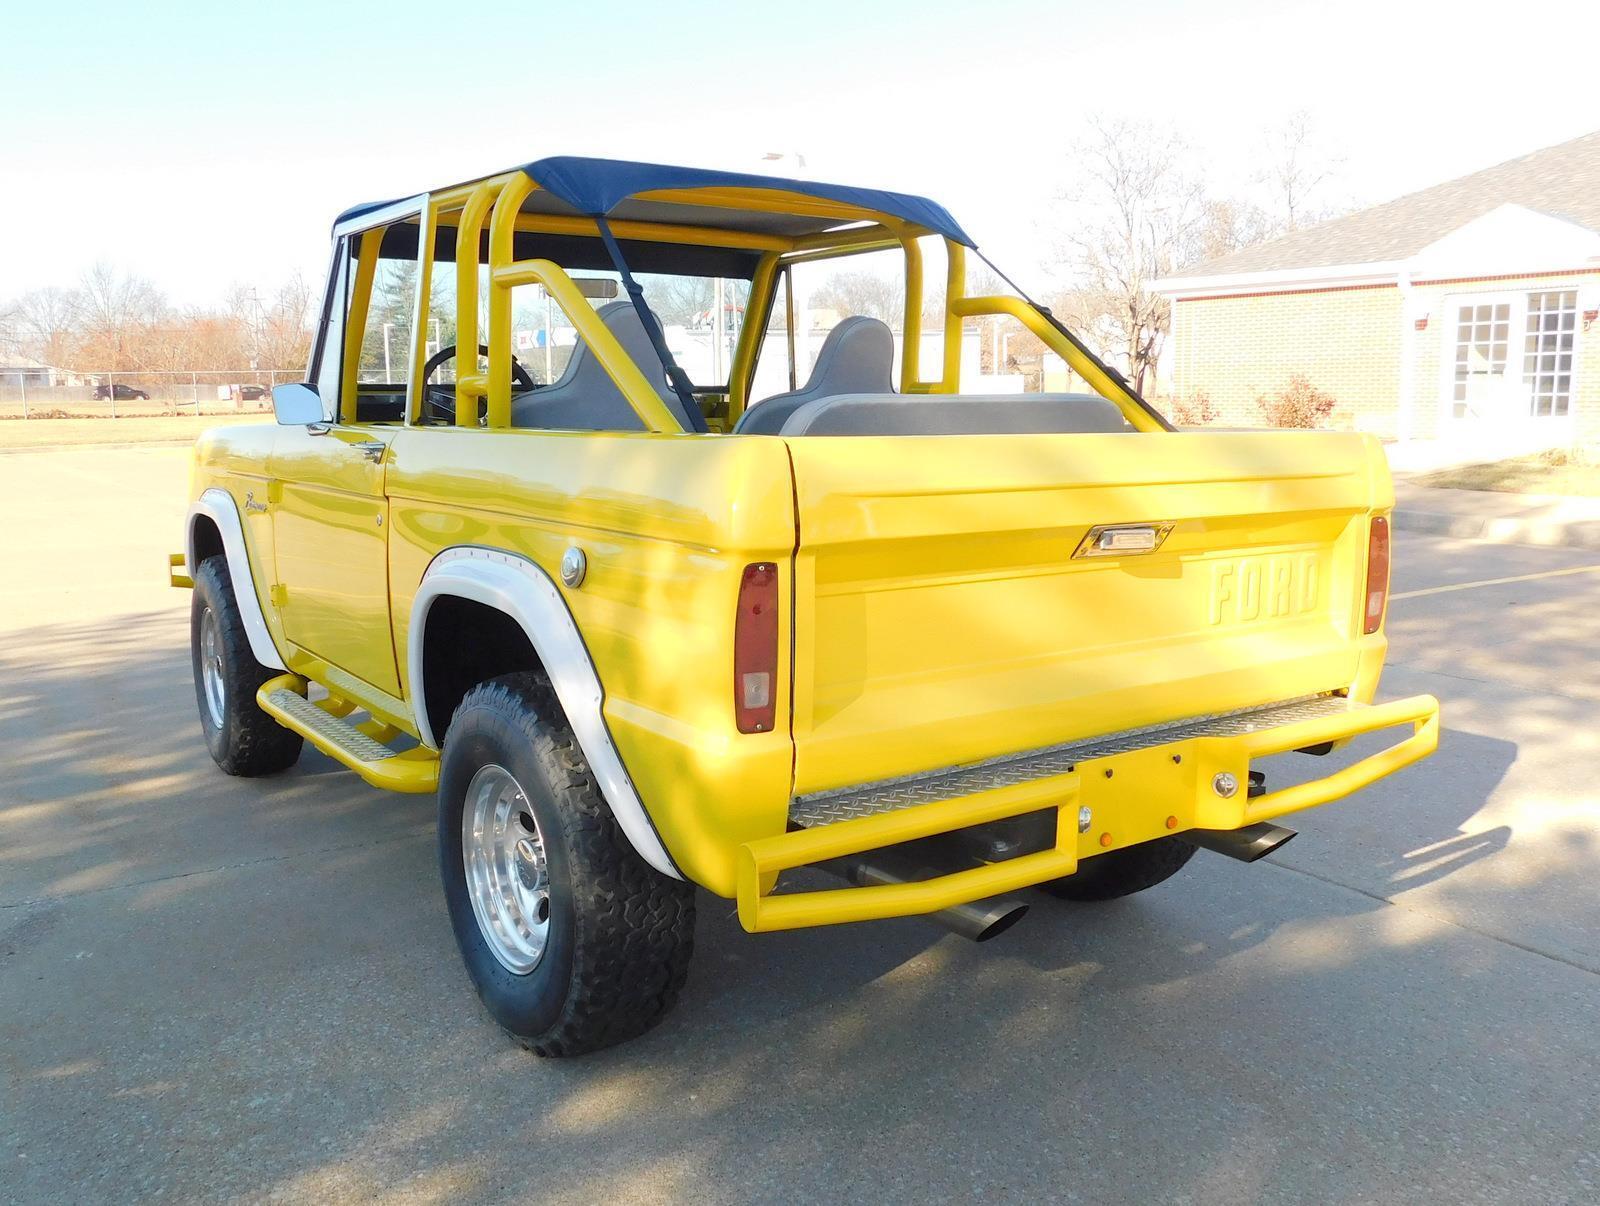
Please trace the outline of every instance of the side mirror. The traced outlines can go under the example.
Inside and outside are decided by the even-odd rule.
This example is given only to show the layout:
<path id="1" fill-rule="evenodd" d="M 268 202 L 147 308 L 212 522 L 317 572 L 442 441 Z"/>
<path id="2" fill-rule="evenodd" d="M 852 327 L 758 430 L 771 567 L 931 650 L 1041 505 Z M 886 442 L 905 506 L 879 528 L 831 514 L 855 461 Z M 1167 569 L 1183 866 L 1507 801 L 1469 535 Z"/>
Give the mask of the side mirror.
<path id="1" fill-rule="evenodd" d="M 302 426 L 326 421 L 321 397 L 313 387 L 302 383 L 276 385 L 272 391 L 273 406 L 277 423 L 281 425 L 297 425 Z"/>

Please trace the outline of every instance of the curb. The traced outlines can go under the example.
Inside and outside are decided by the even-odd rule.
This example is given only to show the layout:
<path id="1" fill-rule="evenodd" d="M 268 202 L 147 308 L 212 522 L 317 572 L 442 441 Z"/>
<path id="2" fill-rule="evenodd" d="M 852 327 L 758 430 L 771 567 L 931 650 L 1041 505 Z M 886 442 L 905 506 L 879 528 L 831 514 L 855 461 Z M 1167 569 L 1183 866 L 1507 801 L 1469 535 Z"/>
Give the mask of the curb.
<path id="1" fill-rule="evenodd" d="M 1580 548 L 1600 551 L 1600 521 L 1575 521 L 1529 520 L 1507 517 L 1468 516 L 1398 508 L 1391 514 L 1395 528 L 1425 534 L 1506 544 Z"/>

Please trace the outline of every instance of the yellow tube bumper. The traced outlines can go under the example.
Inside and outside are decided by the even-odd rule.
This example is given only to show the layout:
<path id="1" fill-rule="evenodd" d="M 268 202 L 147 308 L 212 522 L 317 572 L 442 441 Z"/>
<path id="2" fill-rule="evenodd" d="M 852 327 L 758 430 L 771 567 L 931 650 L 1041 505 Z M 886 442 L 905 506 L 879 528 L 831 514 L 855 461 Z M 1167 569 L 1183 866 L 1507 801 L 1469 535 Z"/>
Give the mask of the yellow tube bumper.
<path id="1" fill-rule="evenodd" d="M 1200 736 L 1079 762 L 1066 773 L 760 839 L 740 847 L 736 900 L 741 923 L 750 933 L 922 914 L 1071 875 L 1082 859 L 1192 829 L 1236 829 L 1341 798 L 1432 753 L 1439 740 L 1439 707 L 1433 696 L 1417 697 L 1229 736 Z M 1057 809 L 1054 848 L 917 882 L 774 894 L 782 871 L 1049 808 Z M 1252 799 L 1246 788 L 1252 759 L 1406 725 L 1413 731 L 1396 744 L 1326 776 Z M 1231 776 L 1235 791 L 1224 797 L 1215 786 L 1222 775 Z"/>

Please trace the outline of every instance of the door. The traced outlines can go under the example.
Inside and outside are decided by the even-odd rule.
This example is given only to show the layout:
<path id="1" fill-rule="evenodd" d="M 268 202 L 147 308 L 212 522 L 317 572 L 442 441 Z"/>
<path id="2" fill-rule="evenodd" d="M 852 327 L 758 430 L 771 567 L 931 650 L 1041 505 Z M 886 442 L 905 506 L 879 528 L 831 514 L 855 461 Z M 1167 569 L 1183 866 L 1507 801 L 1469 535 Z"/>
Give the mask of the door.
<path id="1" fill-rule="evenodd" d="M 1448 312 L 1455 321 L 1446 328 L 1445 380 L 1447 416 L 1489 429 L 1514 432 L 1569 419 L 1576 375 L 1579 304 L 1577 290 L 1559 288 L 1450 298 Z"/>
<path id="2" fill-rule="evenodd" d="M 271 467 L 279 605 L 286 636 L 295 644 L 382 691 L 397 696 L 399 688 L 390 623 L 387 560 L 388 507 L 384 494 L 384 458 L 395 429 L 356 424 L 316 424 L 279 429 Z"/>
<path id="3" fill-rule="evenodd" d="M 312 375 L 324 402 L 325 422 L 279 428 L 270 465 L 277 603 L 287 639 L 331 665 L 392 696 L 399 693 L 389 602 L 387 545 L 389 516 L 385 492 L 385 460 L 392 437 L 402 429 L 405 393 L 411 359 L 409 319 L 417 286 L 414 241 L 388 254 L 383 227 L 338 241 Z"/>

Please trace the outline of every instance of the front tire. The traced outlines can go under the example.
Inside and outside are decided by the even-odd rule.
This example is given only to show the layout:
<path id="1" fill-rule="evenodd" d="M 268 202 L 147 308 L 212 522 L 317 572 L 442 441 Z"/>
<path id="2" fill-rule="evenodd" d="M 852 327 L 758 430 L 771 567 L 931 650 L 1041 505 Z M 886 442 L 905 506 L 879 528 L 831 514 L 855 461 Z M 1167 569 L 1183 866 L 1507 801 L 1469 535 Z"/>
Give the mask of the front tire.
<path id="1" fill-rule="evenodd" d="M 1079 902 L 1103 901 L 1127 896 L 1160 884 L 1181 870 L 1195 853 L 1196 848 L 1175 836 L 1168 836 L 1090 858 L 1083 862 L 1075 874 L 1039 885 L 1043 891 L 1060 899 Z"/>
<path id="2" fill-rule="evenodd" d="M 659 873 L 637 854 L 609 810 L 549 687 L 536 675 L 516 673 L 470 689 L 451 720 L 441 756 L 438 842 L 445 898 L 462 958 L 482 1000 L 494 1019 L 525 1046 L 543 1056 L 577 1056 L 644 1034 L 671 1010 L 686 979 L 693 946 L 694 886 Z"/>
<path id="3" fill-rule="evenodd" d="M 263 683 L 282 672 L 259 664 L 252 652 L 232 586 L 225 557 L 218 555 L 205 559 L 195 573 L 191 615 L 191 647 L 193 676 L 202 729 L 209 751 L 217 765 L 230 775 L 253 777 L 280 772 L 297 762 L 304 739 L 276 722 L 256 704 L 256 694 Z"/>

